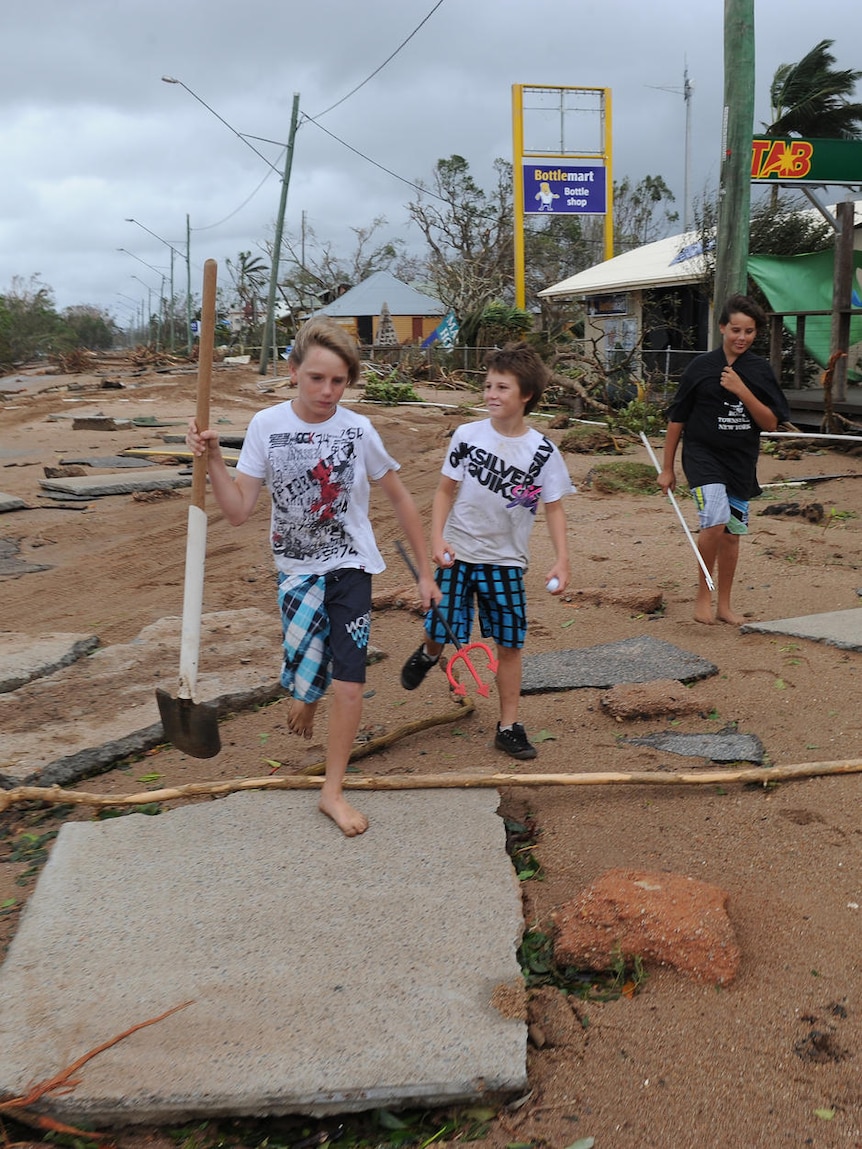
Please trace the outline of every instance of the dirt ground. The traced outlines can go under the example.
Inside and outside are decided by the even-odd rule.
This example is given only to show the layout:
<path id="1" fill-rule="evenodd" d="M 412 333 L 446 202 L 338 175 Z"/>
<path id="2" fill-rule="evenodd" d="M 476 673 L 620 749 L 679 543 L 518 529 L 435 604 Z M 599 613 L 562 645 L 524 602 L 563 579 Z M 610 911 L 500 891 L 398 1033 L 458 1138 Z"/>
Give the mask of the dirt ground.
<path id="1" fill-rule="evenodd" d="M 675 871 L 725 888 L 743 962 L 734 984 L 719 990 L 668 969 L 652 969 L 635 997 L 590 1004 L 545 987 L 530 992 L 529 1094 L 495 1115 L 484 1143 L 493 1149 L 516 1145 L 564 1149 L 585 1138 L 615 1149 L 862 1145 L 862 982 L 859 775 L 846 774 L 765 786 L 531 786 L 502 792 L 500 813 L 534 822 L 543 877 L 522 883 L 526 924 L 548 930 L 552 911 L 612 867 Z M 527 653 L 588 646 L 648 633 L 711 661 L 720 672 L 692 686 L 701 711 L 685 718 L 618 722 L 601 707 L 601 689 L 525 696 L 521 715 L 540 752 L 535 762 L 513 763 L 492 748 L 496 700 L 476 698 L 476 711 L 463 721 L 408 737 L 359 765 L 364 774 L 511 770 L 532 773 L 711 769 L 709 764 L 621 741 L 661 730 L 710 733 L 729 724 L 762 740 L 769 765 L 838 761 L 860 757 L 860 653 L 802 640 L 694 623 L 695 561 L 672 510 L 662 495 L 604 495 L 584 480 L 603 456 L 566 455 L 578 493 L 569 500 L 572 589 L 661 590 L 665 609 L 649 617 L 618 606 L 552 598 L 543 588 L 551 551 L 542 519 L 536 525 L 528 587 L 531 617 Z M 68 509 L 39 496 L 43 467 L 78 455 L 106 455 L 131 446 L 164 446 L 157 422 L 181 422 L 194 410 L 195 371 L 133 375 L 116 366 L 51 393 L 8 395 L 1 405 L 0 490 L 24 498 L 30 508 L 0 518 L 0 541 L 17 546 L 20 558 L 51 569 L 0 580 L 3 629 L 37 635 L 54 631 L 94 632 L 104 645 L 131 640 L 146 624 L 181 611 L 188 492 L 149 501 L 113 496 Z M 743 541 L 734 606 L 751 619 L 769 620 L 857 607 L 862 590 L 862 459 L 826 449 L 793 460 L 763 455 L 760 482 L 848 474 L 804 488 L 772 488 L 753 506 L 751 535 Z M 326 702 L 311 746 L 290 737 L 281 702 L 224 720 L 220 755 L 200 762 L 168 747 L 78 785 L 107 794 L 135 792 L 146 786 L 266 775 L 274 759 L 285 773 L 320 759 L 326 733 Z M 264 498 L 250 522 L 236 530 L 210 509 L 205 610 L 258 607 L 278 617 L 267 541 L 268 505 Z M 445 441 L 475 395 L 442 390 L 422 393 L 441 407 L 366 407 L 424 515 L 428 515 Z M 369 669 L 364 732 L 377 734 L 450 705 L 444 676 L 436 672 L 412 695 L 398 685 L 398 667 L 419 641 L 421 623 L 408 609 L 375 612 L 371 642 L 389 656 Z M 57 828 L 48 811 L 18 807 L 0 816 L 0 945 L 5 950 L 38 872 L 27 860 L 10 860 L 21 835 Z M 289 397 L 289 388 L 266 391 L 253 368 L 217 366 L 213 382 L 212 424 L 240 434 L 258 406 Z M 394 546 L 399 533 L 385 498 L 373 500 L 374 525 L 389 569 L 376 579 L 376 594 L 410 583 Z M 71 419 L 48 418 L 86 410 L 150 423 L 115 432 L 73 430 Z M 116 1142 L 127 1149 L 174 1144 L 160 1130 L 117 1130 Z M 821 503 L 823 515 L 764 516 L 762 510 L 776 502 Z M 74 708 L 76 699 L 57 694 L 57 709 Z M 464 944 L 482 945 L 464 921 Z M 649 462 L 637 442 L 626 457 Z"/>

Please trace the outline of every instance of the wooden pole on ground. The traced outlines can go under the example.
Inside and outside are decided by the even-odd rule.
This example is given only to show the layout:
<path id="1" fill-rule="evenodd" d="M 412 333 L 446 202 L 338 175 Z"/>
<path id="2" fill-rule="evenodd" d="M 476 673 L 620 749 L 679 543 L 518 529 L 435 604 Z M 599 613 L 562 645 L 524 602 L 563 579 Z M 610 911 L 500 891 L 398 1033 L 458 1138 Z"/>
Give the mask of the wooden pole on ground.
<path id="1" fill-rule="evenodd" d="M 554 773 L 550 774 L 466 773 L 345 777 L 344 790 L 367 791 L 385 791 L 427 789 L 626 785 L 676 786 L 746 784 L 769 785 L 776 782 L 831 775 L 862 773 L 862 758 L 767 767 L 737 767 L 684 772 L 663 771 Z M 217 797 L 248 790 L 313 790 L 322 786 L 322 779 L 303 774 L 280 777 L 251 778 L 197 783 L 124 795 L 103 795 L 53 787 L 23 786 L 0 792 L 0 813 L 18 803 L 33 801 L 57 804 L 74 804 L 102 808 L 140 805 L 201 797 Z"/>

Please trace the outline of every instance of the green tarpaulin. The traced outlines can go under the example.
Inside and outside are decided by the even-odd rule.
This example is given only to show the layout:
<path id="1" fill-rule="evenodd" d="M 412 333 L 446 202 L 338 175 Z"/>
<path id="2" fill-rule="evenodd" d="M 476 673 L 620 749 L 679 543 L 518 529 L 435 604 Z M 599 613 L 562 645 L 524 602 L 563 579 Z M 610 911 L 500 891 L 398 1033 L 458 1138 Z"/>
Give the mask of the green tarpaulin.
<path id="1" fill-rule="evenodd" d="M 828 250 L 810 254 L 783 257 L 760 255 L 748 256 L 748 272 L 764 293 L 774 312 L 832 310 L 834 251 Z M 806 316 L 804 342 L 807 353 L 823 368 L 827 365 L 830 352 L 831 315 Z M 862 316 L 852 316 L 850 331 L 850 352 L 848 358 L 848 379 L 858 381 L 862 376 L 860 365 L 862 358 Z M 854 251 L 853 289 L 851 307 L 862 307 L 862 252 Z M 785 328 L 796 337 L 796 317 L 791 315 L 784 322 Z"/>

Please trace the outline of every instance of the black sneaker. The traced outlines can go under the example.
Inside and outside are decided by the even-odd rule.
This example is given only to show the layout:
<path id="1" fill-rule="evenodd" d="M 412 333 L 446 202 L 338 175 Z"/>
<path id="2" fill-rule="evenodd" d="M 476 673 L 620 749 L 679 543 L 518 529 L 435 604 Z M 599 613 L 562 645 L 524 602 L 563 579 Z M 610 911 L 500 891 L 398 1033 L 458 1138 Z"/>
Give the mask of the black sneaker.
<path id="1" fill-rule="evenodd" d="M 519 760 L 529 760 L 537 757 L 537 751 L 528 741 L 523 725 L 515 722 L 509 730 L 501 730 L 498 722 L 494 743 L 495 748 L 503 751 L 510 756 Z"/>
<path id="2" fill-rule="evenodd" d="M 424 651 L 424 643 L 410 657 L 403 666 L 400 679 L 402 687 L 407 690 L 414 690 L 421 684 L 427 674 L 439 661 L 439 655 L 434 659 Z"/>

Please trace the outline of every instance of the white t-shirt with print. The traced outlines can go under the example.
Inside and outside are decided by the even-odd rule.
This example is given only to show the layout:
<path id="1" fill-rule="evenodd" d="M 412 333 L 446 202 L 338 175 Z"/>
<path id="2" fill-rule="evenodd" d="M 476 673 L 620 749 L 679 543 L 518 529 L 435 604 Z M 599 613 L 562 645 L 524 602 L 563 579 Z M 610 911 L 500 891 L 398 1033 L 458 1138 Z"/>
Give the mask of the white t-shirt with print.
<path id="1" fill-rule="evenodd" d="M 306 423 L 296 416 L 290 401 L 257 412 L 250 421 L 236 470 L 264 481 L 272 499 L 270 540 L 277 570 L 293 575 L 320 574 L 344 567 L 357 568 L 376 575 L 385 569 L 368 516 L 370 489 L 369 480 L 377 480 L 400 466 L 386 451 L 380 437 L 367 417 L 339 406 L 331 418 L 322 423 Z"/>
<path id="2" fill-rule="evenodd" d="M 557 447 L 537 430 L 530 428 L 520 437 L 507 437 L 494 430 L 491 419 L 459 426 L 452 435 L 442 473 L 459 483 L 454 504 L 445 524 L 443 537 L 455 547 L 457 559 L 474 563 L 490 563 L 527 569 L 529 544 L 539 502 L 550 503 L 575 492 L 566 465 Z"/>

